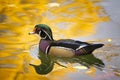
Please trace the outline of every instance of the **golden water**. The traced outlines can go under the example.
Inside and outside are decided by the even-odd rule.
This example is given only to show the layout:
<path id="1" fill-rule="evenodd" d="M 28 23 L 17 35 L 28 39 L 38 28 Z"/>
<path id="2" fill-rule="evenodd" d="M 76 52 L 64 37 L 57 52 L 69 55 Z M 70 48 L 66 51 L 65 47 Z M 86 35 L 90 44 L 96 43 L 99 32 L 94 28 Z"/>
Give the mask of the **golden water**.
<path id="1" fill-rule="evenodd" d="M 38 44 L 39 40 L 39 38 L 35 36 L 31 36 L 27 34 L 34 29 L 34 25 L 41 23 L 47 24 L 48 25 L 52 28 L 54 36 L 55 39 L 64 38 L 72 38 L 84 36 L 88 36 L 93 34 L 96 33 L 95 28 L 98 23 L 109 20 L 108 16 L 103 16 L 105 13 L 101 6 L 96 3 L 98 3 L 101 1 L 99 0 L 52 0 L 4 0 L 0 0 L 0 79 L 3 80 L 61 80 L 65 78 L 65 74 L 72 72 L 76 72 L 76 70 L 70 65 L 72 64 L 68 64 L 69 68 L 64 68 L 56 66 L 54 70 L 49 74 L 45 76 L 43 76 L 39 75 L 35 72 L 33 67 L 29 65 L 32 59 L 29 55 L 29 50 L 32 45 Z M 96 69 L 92 68 L 91 67 L 91 75 L 93 71 L 94 74 Z"/>

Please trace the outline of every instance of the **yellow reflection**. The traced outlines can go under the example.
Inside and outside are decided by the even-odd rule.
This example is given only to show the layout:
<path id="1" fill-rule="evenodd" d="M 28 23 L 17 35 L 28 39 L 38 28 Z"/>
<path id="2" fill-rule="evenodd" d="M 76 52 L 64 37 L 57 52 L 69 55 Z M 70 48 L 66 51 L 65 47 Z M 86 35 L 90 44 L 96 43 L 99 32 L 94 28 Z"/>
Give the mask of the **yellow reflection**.
<path id="1" fill-rule="evenodd" d="M 91 76 L 95 76 L 96 70 L 96 68 L 92 66 L 91 66 L 89 70 L 87 71 L 86 72 L 87 75 Z"/>
<path id="2" fill-rule="evenodd" d="M 70 38 L 84 36 L 91 35 L 95 33 L 94 27 L 95 29 L 96 24 L 102 21 L 107 21 L 109 18 L 105 16 L 101 17 L 99 17 L 100 12 L 102 8 L 99 6 L 94 6 L 95 3 L 101 1 L 99 0 L 92 0 L 94 1 L 86 0 L 70 0 L 74 2 L 69 2 L 69 0 L 58 0 L 54 3 L 49 0 L 0 0 L 0 50 L 0 79 L 3 80 L 61 80 L 65 74 L 72 72 L 76 72 L 74 68 L 68 65 L 68 68 L 61 68 L 57 69 L 58 66 L 54 67 L 58 70 L 53 70 L 51 73 L 46 76 L 42 76 L 37 74 L 32 66 L 28 65 L 31 60 L 29 56 L 29 49 L 32 45 L 37 44 L 39 40 L 38 37 L 34 36 L 29 36 L 28 33 L 32 31 L 34 26 L 35 25 L 39 23 L 44 23 L 48 25 L 52 28 L 55 39 L 61 38 Z M 39 64 L 39 62 L 38 62 L 34 62 L 32 63 Z"/>

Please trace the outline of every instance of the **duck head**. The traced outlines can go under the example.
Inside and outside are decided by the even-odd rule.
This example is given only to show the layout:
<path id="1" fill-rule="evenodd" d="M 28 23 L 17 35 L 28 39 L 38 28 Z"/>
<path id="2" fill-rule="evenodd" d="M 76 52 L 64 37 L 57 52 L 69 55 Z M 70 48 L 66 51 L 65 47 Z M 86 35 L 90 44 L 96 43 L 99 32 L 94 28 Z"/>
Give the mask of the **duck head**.
<path id="1" fill-rule="evenodd" d="M 42 39 L 49 40 L 53 40 L 52 32 L 49 26 L 48 26 L 44 24 L 39 24 L 35 25 L 33 32 L 28 33 L 31 34 L 38 34 L 41 38 Z"/>
<path id="2" fill-rule="evenodd" d="M 54 62 L 50 61 L 52 62 L 46 63 L 42 63 L 39 65 L 29 64 L 34 67 L 36 72 L 39 74 L 44 75 L 49 73 L 53 70 L 54 66 Z"/>

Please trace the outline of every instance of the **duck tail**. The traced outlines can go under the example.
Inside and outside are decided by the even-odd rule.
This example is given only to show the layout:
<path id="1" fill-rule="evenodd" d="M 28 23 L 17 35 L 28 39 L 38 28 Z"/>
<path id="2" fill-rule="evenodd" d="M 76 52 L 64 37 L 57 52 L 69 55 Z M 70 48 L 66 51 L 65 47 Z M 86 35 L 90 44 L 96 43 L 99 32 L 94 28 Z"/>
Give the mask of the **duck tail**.
<path id="1" fill-rule="evenodd" d="M 104 46 L 104 44 L 92 44 L 91 47 L 92 45 L 94 49 L 95 48 L 96 49 Z"/>
<path id="2" fill-rule="evenodd" d="M 105 45 L 103 44 L 92 44 L 90 45 L 89 45 L 80 49 L 76 51 L 76 55 L 83 55 L 92 53 L 94 50 L 103 46 Z"/>
<path id="3" fill-rule="evenodd" d="M 83 48 L 85 49 L 86 53 L 92 53 L 94 50 L 104 46 L 104 44 L 94 44 L 90 45 Z"/>

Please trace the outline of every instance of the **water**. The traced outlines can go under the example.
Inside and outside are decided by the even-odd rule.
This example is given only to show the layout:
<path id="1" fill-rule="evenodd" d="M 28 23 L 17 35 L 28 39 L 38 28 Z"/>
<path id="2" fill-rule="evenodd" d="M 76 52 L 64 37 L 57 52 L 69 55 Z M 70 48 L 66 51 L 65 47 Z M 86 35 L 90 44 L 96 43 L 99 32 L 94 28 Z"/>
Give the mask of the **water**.
<path id="1" fill-rule="evenodd" d="M 23 1 L 25 0 L 13 1 L 8 0 L 6 1 L 0 1 L 1 5 L 0 6 L 0 45 L 0 79 L 3 80 L 58 80 L 74 80 L 74 79 L 78 80 L 82 79 L 87 80 L 120 80 L 120 68 L 119 70 L 120 64 L 119 65 L 120 57 L 119 59 L 120 55 L 119 49 L 120 51 L 120 46 L 119 41 L 120 43 L 119 30 L 119 15 L 117 15 L 119 12 L 116 7 L 120 6 L 115 4 L 119 3 L 117 0 L 113 1 L 112 0 L 108 1 L 104 1 L 102 2 L 98 0 L 91 0 L 93 1 L 83 0 L 50 0 L 38 1 L 30 0 Z M 54 67 L 52 71 L 46 75 L 40 75 L 36 73 L 33 67 L 34 66 L 28 65 L 30 64 L 34 64 L 38 65 L 42 62 L 41 61 L 37 59 L 34 55 L 30 56 L 31 50 L 35 47 L 31 47 L 37 45 L 39 42 L 39 37 L 34 35 L 35 36 L 31 36 L 27 34 L 32 31 L 35 24 L 39 24 L 37 23 L 44 23 L 48 25 L 52 28 L 54 36 L 55 39 L 68 38 L 76 39 L 78 40 L 89 41 L 95 43 L 103 43 L 106 45 L 102 48 L 97 50 L 92 54 L 95 56 L 84 56 L 80 58 L 79 57 L 79 61 L 75 61 L 74 58 L 70 59 L 61 59 L 58 61 L 60 64 L 55 63 Z M 90 61 L 92 59 L 96 59 L 92 62 L 100 61 L 99 60 L 105 64 L 105 67 L 102 67 L 102 70 L 99 69 L 100 66 L 97 66 L 97 67 L 89 65 L 89 70 L 84 63 L 83 65 L 82 63 Z M 88 58 L 88 61 L 85 61 L 84 58 Z M 110 10 L 111 6 L 114 9 Z M 35 51 L 33 50 L 34 54 L 36 50 Z M 100 64 L 102 63 L 97 62 Z M 110 15 L 110 17 L 107 16 Z"/>

